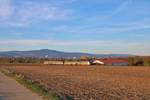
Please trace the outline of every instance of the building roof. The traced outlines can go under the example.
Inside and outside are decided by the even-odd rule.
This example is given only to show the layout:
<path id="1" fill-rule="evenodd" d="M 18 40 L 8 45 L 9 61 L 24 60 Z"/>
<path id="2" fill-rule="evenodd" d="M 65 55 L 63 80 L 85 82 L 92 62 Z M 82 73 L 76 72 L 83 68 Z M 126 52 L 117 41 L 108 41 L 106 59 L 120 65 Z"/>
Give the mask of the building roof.
<path id="1" fill-rule="evenodd" d="M 122 59 L 102 59 L 100 60 L 99 58 L 99 61 L 104 62 L 102 63 L 106 64 L 119 63 L 127 63 L 127 61 Z"/>
<path id="2" fill-rule="evenodd" d="M 102 64 L 103 65 L 105 63 L 99 60 L 95 60 L 94 62 L 93 60 L 93 64 Z"/>

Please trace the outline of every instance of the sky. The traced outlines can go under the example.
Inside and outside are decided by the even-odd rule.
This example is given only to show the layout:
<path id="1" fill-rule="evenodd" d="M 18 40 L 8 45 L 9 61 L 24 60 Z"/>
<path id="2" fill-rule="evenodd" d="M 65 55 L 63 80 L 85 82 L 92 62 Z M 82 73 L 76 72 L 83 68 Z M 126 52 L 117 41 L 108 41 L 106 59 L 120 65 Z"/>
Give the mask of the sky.
<path id="1" fill-rule="evenodd" d="M 146 55 L 150 55 L 150 0 L 0 0 L 0 51 L 20 50 L 18 51 L 26 50 L 49 49 L 71 52 L 84 52 L 104 54 L 127 54 Z"/>

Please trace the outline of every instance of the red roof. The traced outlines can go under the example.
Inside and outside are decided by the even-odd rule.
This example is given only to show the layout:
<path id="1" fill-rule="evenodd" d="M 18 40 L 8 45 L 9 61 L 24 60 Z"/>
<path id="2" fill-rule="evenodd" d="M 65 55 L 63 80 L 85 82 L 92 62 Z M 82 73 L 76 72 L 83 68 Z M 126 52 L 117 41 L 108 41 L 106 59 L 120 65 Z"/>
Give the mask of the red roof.
<path id="1" fill-rule="evenodd" d="M 127 61 L 122 59 L 101 59 L 98 61 L 105 62 L 103 63 L 107 64 L 110 63 L 108 64 L 115 63 L 127 63 Z"/>

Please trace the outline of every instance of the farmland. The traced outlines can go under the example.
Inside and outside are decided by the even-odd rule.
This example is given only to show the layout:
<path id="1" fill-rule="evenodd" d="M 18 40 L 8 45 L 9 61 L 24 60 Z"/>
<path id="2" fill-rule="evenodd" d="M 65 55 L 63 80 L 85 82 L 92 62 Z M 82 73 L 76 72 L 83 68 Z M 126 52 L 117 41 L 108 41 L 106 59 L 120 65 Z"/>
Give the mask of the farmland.
<path id="1" fill-rule="evenodd" d="M 52 91 L 57 93 L 63 97 L 68 96 L 76 100 L 150 100 L 150 67 L 117 67 L 97 66 L 76 66 L 46 65 L 31 65 L 22 64 L 18 65 L 0 65 L 0 70 L 5 69 L 12 71 L 16 73 L 21 74 L 33 80 L 38 82 L 46 88 Z"/>

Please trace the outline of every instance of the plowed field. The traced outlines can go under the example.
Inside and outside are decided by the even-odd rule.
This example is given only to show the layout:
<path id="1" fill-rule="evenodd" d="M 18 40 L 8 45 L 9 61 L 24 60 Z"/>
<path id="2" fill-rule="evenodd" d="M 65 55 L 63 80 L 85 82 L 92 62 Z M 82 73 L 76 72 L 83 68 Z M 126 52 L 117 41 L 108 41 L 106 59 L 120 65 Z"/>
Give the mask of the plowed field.
<path id="1" fill-rule="evenodd" d="M 10 65 L 4 66 L 6 65 L 0 65 L 1 67 L 0 68 L 2 69 L 4 68 L 17 73 L 22 74 L 31 79 L 38 82 L 43 85 L 48 89 L 59 94 L 60 95 L 65 98 L 66 94 L 67 95 L 71 97 L 76 100 L 150 100 L 150 67 L 117 67 L 97 66 L 73 66 L 47 65 L 49 66 L 43 65 Z"/>

